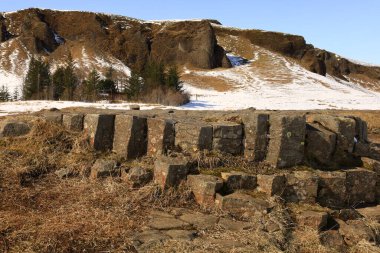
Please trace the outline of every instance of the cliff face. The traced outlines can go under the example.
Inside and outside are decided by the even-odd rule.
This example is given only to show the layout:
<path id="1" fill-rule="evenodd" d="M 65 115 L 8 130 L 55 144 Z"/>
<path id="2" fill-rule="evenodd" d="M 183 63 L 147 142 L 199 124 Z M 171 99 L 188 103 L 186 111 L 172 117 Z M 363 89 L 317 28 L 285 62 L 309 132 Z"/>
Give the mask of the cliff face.
<path id="1" fill-rule="evenodd" d="M 64 12 L 34 9 L 30 9 L 4 15 L 1 22 L 1 28 L 0 38 L 2 42 L 10 38 L 16 38 L 22 42 L 31 54 L 41 54 L 53 59 L 59 59 L 63 52 L 74 51 L 81 46 L 85 46 L 87 50 L 100 54 L 115 57 L 129 67 L 141 70 L 149 59 L 160 61 L 167 64 L 190 64 L 195 67 L 202 68 L 231 67 L 222 49 L 217 43 L 213 29 L 208 21 L 196 21 L 169 23 L 149 23 L 124 17 L 93 13 L 75 12 Z M 5 36 L 9 32 L 11 36 Z"/>

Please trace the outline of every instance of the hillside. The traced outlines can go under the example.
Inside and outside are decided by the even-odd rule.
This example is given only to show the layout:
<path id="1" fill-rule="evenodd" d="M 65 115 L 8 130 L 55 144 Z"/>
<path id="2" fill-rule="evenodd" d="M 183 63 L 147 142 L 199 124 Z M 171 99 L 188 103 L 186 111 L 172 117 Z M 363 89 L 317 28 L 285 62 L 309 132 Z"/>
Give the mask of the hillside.
<path id="1" fill-rule="evenodd" d="M 181 67 L 185 88 L 192 96 L 192 101 L 186 108 L 198 108 L 229 109 L 255 107 L 261 109 L 322 109 L 326 108 L 349 109 L 380 109 L 380 67 L 361 65 L 327 51 L 316 48 L 306 43 L 304 38 L 300 36 L 257 30 L 243 30 L 222 26 L 218 21 L 210 20 L 168 21 L 146 21 L 120 16 L 85 12 L 29 9 L 16 12 L 0 14 L 0 87 L 5 84 L 12 94 L 16 89 L 20 91 L 30 59 L 35 54 L 49 60 L 52 71 L 62 64 L 69 52 L 73 58 L 79 75 L 82 79 L 93 67 L 103 74 L 111 65 L 115 70 L 119 83 L 129 77 L 131 69 L 142 70 L 148 60 L 161 61 L 168 65 L 175 64 Z"/>

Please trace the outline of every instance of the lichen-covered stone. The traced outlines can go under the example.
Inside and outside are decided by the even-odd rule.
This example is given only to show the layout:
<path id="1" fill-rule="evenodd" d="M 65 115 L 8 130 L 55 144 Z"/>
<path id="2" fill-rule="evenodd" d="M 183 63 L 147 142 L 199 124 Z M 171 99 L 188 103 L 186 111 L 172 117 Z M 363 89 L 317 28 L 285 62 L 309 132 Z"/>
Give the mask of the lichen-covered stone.
<path id="1" fill-rule="evenodd" d="M 262 114 L 250 113 L 244 117 L 244 132 L 245 136 L 244 141 L 244 155 L 247 160 L 254 161 L 260 161 L 264 160 L 267 154 L 268 146 L 269 138 L 268 140 L 269 128 L 269 114 Z"/>
<path id="2" fill-rule="evenodd" d="M 64 114 L 63 117 L 63 125 L 68 129 L 72 131 L 78 131 L 78 132 L 83 130 L 84 119 L 84 115 L 82 114 Z"/>
<path id="3" fill-rule="evenodd" d="M 85 116 L 84 123 L 84 132 L 89 138 L 90 143 L 92 147 L 96 150 L 102 151 L 106 151 L 111 150 L 113 146 L 114 128 L 115 115 L 105 115 L 93 114 L 89 114 Z"/>
<path id="4" fill-rule="evenodd" d="M 318 177 L 313 172 L 305 171 L 296 171 L 286 175 L 286 188 L 284 194 L 284 198 L 287 202 L 302 203 L 315 203 L 317 197 L 318 191 Z"/>
<path id="5" fill-rule="evenodd" d="M 275 175 L 257 175 L 257 177 L 258 191 L 266 193 L 269 196 L 275 196 L 273 195 L 281 196 L 283 195 L 286 187 L 286 179 L 285 175 L 273 174 Z"/>
<path id="6" fill-rule="evenodd" d="M 353 205 L 373 203 L 376 201 L 376 194 L 377 174 L 372 171 L 360 168 L 355 169 L 346 170 L 346 182 L 347 200 L 347 204 L 351 206 Z"/>
<path id="7" fill-rule="evenodd" d="M 335 209 L 341 208 L 345 206 L 345 202 L 347 197 L 346 190 L 346 172 L 318 172 L 319 180 L 319 185 L 318 196 L 317 200 L 320 205 Z"/>
<path id="8" fill-rule="evenodd" d="M 257 179 L 256 175 L 252 175 L 242 172 L 238 172 L 232 171 L 234 172 L 224 172 L 222 173 L 222 177 L 225 182 L 225 184 L 226 188 L 230 191 L 241 190 L 251 190 L 256 189 L 257 185 Z"/>
<path id="9" fill-rule="evenodd" d="M 147 151 L 147 119 L 140 117 L 128 115 L 117 115 L 115 119 L 115 129 L 113 143 L 113 151 L 117 154 L 129 159 L 134 159 L 145 155 Z"/>
<path id="10" fill-rule="evenodd" d="M 90 179 L 96 179 L 108 177 L 113 177 L 120 176 L 120 170 L 117 166 L 117 165 L 116 161 L 112 160 L 110 160 L 98 159 L 94 164 L 91 169 Z"/>
<path id="11" fill-rule="evenodd" d="M 305 130 L 306 126 L 305 117 L 301 116 L 286 116 L 276 115 L 271 117 L 270 118 L 270 138 L 268 152 L 266 159 L 270 164 L 274 166 L 279 168 L 283 168 L 290 167 L 302 164 L 304 158 Z"/>
<path id="12" fill-rule="evenodd" d="M 18 122 L 6 121 L 2 121 L 4 122 L 0 122 L 0 137 L 15 137 L 27 135 L 30 131 L 31 129 L 30 125 L 24 122 Z"/>
<path id="13" fill-rule="evenodd" d="M 175 126 L 175 146 L 179 147 L 181 150 L 189 152 L 195 152 L 205 150 L 212 150 L 213 140 L 213 130 L 212 126 L 202 123 L 189 123 L 185 122 L 183 123 L 177 123 Z"/>
<path id="14" fill-rule="evenodd" d="M 163 156 L 158 158 L 155 162 L 154 167 L 154 179 L 156 183 L 160 185 L 162 189 L 165 189 L 173 187 L 178 187 L 181 182 L 185 181 L 189 170 L 189 165 L 188 161 L 184 158 L 180 157 L 167 157 Z"/>
<path id="15" fill-rule="evenodd" d="M 216 192 L 218 192 L 223 186 L 223 181 L 219 177 L 208 175 L 189 175 L 187 178 L 187 182 L 194 195 L 196 200 L 198 204 L 205 206 L 209 206 L 211 207 L 215 205 L 215 200 Z"/>
<path id="16" fill-rule="evenodd" d="M 173 120 L 154 118 L 148 118 L 147 121 L 148 128 L 147 139 L 147 155 L 152 156 L 167 154 L 169 150 L 173 150 L 175 145 L 175 123 Z"/>

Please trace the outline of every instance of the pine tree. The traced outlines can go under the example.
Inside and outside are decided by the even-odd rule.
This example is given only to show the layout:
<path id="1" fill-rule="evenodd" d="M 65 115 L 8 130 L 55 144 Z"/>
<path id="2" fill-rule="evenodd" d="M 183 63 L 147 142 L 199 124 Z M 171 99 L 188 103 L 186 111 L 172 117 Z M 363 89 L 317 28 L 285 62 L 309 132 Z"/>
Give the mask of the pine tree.
<path id="1" fill-rule="evenodd" d="M 85 95 L 87 100 L 90 101 L 95 100 L 97 96 L 100 78 L 99 74 L 98 73 L 94 68 L 88 75 L 88 76 L 85 82 Z"/>
<path id="2" fill-rule="evenodd" d="M 59 100 L 62 96 L 65 90 L 66 70 L 67 69 L 63 67 L 59 67 L 53 74 L 52 77 L 53 95 L 53 99 L 55 100 Z"/>
<path id="3" fill-rule="evenodd" d="M 40 59 L 36 59 L 33 57 L 30 62 L 28 71 L 25 80 L 23 90 L 24 97 L 26 100 L 31 99 L 38 99 L 47 98 L 47 94 L 50 84 L 50 78 L 49 63 L 45 62 Z M 46 92 L 44 97 L 42 91 Z"/>
<path id="4" fill-rule="evenodd" d="M 141 93 L 143 90 L 143 85 L 144 83 L 142 79 L 138 74 L 137 72 L 133 71 L 132 70 L 131 75 L 128 80 L 128 86 L 125 90 L 126 96 L 127 94 L 128 99 L 137 99 L 140 97 Z"/>
<path id="5" fill-rule="evenodd" d="M 8 89 L 9 88 L 3 85 L 0 89 L 0 100 L 1 102 L 5 102 L 10 101 L 10 94 Z"/>
<path id="6" fill-rule="evenodd" d="M 177 91 L 181 91 L 183 87 L 180 78 L 177 67 L 175 66 L 171 66 L 168 71 L 166 77 L 165 83 L 168 88 L 173 89 Z"/>
<path id="7" fill-rule="evenodd" d="M 151 62 L 148 62 L 144 69 L 144 75 L 143 75 L 146 85 L 150 88 L 154 88 L 159 87 L 165 84 L 165 67 L 163 63 L 158 63 L 154 61 L 149 61 Z"/>
<path id="8" fill-rule="evenodd" d="M 106 78 L 104 80 L 100 80 L 98 90 L 110 94 L 115 94 L 116 92 L 116 88 L 115 83 L 113 79 L 113 71 L 114 71 L 112 67 L 110 67 L 107 71 L 105 75 Z"/>
<path id="9" fill-rule="evenodd" d="M 18 101 L 20 97 L 19 91 L 20 90 L 16 87 L 13 94 L 13 99 L 14 101 Z"/>
<path id="10" fill-rule="evenodd" d="M 74 94 L 75 90 L 79 83 L 78 77 L 76 76 L 75 71 L 74 61 L 73 60 L 71 54 L 69 54 L 67 59 L 64 77 L 64 82 L 65 92 L 67 96 L 67 99 L 71 101 L 74 99 Z"/>

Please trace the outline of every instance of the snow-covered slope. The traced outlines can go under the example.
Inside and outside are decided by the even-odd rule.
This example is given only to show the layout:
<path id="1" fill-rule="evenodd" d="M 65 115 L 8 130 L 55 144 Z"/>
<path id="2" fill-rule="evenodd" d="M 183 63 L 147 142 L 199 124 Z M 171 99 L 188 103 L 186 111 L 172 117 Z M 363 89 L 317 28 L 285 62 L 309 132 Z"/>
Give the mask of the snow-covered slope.
<path id="1" fill-rule="evenodd" d="M 228 56 L 233 58 L 233 62 L 238 63 L 231 69 L 219 69 L 211 71 L 196 71 L 186 70 L 186 82 L 184 87 L 192 96 L 192 102 L 184 107 L 191 109 L 199 109 L 203 108 L 212 109 L 238 109 L 252 107 L 259 109 L 297 110 L 316 109 L 380 109 L 380 93 L 368 90 L 357 84 L 345 81 L 329 76 L 325 77 L 308 71 L 298 65 L 289 59 L 272 52 L 259 47 L 255 47 L 254 58 L 244 65 L 240 65 L 239 57 L 231 55 Z M 229 89 L 224 88 L 222 92 L 217 89 L 211 89 L 191 80 L 199 80 L 199 78 L 204 78 L 211 83 L 215 83 L 219 80 L 230 85 Z"/>

